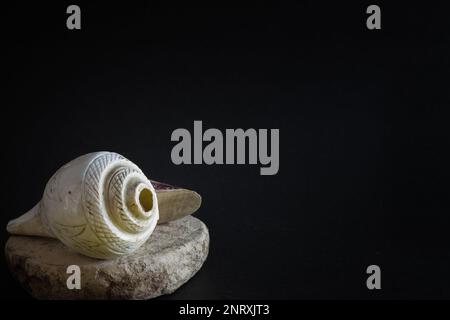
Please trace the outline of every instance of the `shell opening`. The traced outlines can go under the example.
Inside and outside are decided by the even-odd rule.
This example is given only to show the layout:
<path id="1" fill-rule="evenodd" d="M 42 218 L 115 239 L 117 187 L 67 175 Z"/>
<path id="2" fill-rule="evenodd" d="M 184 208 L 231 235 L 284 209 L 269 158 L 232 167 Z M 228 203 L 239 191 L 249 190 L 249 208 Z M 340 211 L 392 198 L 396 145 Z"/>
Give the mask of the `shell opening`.
<path id="1" fill-rule="evenodd" d="M 143 210 L 143 211 L 147 213 L 153 209 L 153 194 L 151 190 L 147 188 L 144 188 L 140 191 L 139 196 L 139 203 Z"/>

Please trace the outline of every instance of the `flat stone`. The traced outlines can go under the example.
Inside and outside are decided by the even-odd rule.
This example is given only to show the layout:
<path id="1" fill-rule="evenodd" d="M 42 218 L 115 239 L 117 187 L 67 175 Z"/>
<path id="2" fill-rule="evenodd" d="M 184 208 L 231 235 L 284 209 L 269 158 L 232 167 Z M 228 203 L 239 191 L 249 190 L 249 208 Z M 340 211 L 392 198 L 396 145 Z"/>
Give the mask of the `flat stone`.
<path id="1" fill-rule="evenodd" d="M 148 241 L 135 252 L 130 255 L 111 260 L 98 260 L 81 255 L 63 245 L 59 240 L 38 237 L 12 236 L 8 239 L 5 249 L 6 259 L 11 271 L 25 289 L 34 297 L 40 299 L 148 299 L 173 292 L 195 275 L 207 258 L 209 247 L 209 234 L 206 225 L 195 217 L 188 216 L 178 220 L 158 225 Z M 67 279 L 71 274 L 66 273 L 69 265 L 79 265 L 81 273 L 81 289 L 67 289 Z"/>

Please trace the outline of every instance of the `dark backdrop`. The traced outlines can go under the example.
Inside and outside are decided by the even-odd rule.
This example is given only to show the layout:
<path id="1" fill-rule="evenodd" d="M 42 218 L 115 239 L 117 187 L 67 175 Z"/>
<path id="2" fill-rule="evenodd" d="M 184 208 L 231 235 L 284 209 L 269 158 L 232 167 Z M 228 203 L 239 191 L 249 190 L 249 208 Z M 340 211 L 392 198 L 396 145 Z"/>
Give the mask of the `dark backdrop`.
<path id="1" fill-rule="evenodd" d="M 46 4 L 20 4 L 3 7 L 2 32 L 3 73 L 7 81 L 2 98 L 2 193 L 1 233 L 3 246 L 7 239 L 6 222 L 31 208 L 40 198 L 46 182 L 56 169 L 76 156 L 93 151 L 106 150 L 119 152 L 138 164 L 149 177 L 196 190 L 203 196 L 203 205 L 196 215 L 208 225 L 211 237 L 210 255 L 203 268 L 192 280 L 167 299 L 424 298 L 450 298 L 450 258 L 448 170 L 449 44 L 449 21 L 444 2 L 416 5 L 406 2 L 395 5 L 378 2 L 382 11 L 382 30 L 370 31 L 365 27 L 367 2 L 356 3 L 305 1 L 294 7 L 203 7 L 169 7 L 131 2 L 94 4 L 82 3 L 82 31 L 66 30 L 66 7 L 72 3 Z M 202 120 L 204 128 L 280 128 L 280 172 L 273 176 L 259 176 L 259 166 L 173 165 L 170 158 L 172 130 L 182 127 L 192 131 L 194 120 Z M 11 298 L 29 298 L 9 274 L 2 256 L 1 280 Z M 382 291 L 366 290 L 366 266 L 377 263 L 382 270 Z"/>

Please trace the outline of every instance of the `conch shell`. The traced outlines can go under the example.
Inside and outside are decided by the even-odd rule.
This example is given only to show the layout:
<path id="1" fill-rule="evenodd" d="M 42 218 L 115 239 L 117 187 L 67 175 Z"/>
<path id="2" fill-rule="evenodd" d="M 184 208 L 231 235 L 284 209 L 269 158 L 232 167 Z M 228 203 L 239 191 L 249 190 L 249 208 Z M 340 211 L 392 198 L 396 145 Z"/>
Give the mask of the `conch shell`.
<path id="1" fill-rule="evenodd" d="M 51 178 L 47 184 L 41 201 L 27 213 L 9 222 L 7 228 L 8 232 L 12 234 L 50 237 L 59 239 L 67 246 L 84 255 L 101 259 L 109 259 L 133 252 L 143 244 L 151 235 L 158 221 L 166 222 L 194 212 L 200 207 L 201 197 L 195 192 L 185 189 L 180 189 L 157 182 L 152 183 L 135 164 L 118 154 L 111 152 L 97 152 L 80 156 L 60 168 Z M 154 185 L 160 190 L 156 191 Z"/>

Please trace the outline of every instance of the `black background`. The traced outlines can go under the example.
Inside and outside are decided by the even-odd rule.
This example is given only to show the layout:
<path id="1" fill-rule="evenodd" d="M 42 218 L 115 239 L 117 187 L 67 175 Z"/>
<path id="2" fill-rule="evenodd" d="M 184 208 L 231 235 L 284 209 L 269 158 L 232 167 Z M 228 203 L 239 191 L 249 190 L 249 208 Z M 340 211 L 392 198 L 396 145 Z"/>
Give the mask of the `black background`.
<path id="1" fill-rule="evenodd" d="M 48 179 L 58 167 L 81 154 L 103 150 L 116 151 L 137 163 L 150 178 L 197 190 L 203 197 L 203 205 L 196 215 L 208 225 L 211 237 L 210 257 L 194 278 L 175 293 L 160 299 L 263 299 L 450 298 L 450 268 L 448 134 L 450 32 L 448 14 L 443 3 L 377 3 L 382 9 L 382 31 L 366 29 L 366 8 L 371 2 L 347 3 L 304 1 L 292 7 L 250 5 L 246 7 L 164 7 L 151 3 L 81 3 L 82 29 L 74 32 L 66 29 L 67 3 L 23 3 L 3 7 L 2 32 L 3 73 L 7 81 L 2 98 L 3 175 L 2 184 L 2 245 L 7 241 L 6 222 L 31 208 L 40 198 Z M 273 176 L 259 176 L 259 165 L 173 165 L 170 158 L 172 131 L 179 127 L 193 130 L 193 120 L 202 120 L 204 128 L 280 128 L 280 172 Z M 11 298 L 30 298 L 11 276 L 2 257 L 2 283 Z M 366 266 L 377 263 L 382 269 L 382 291 L 369 291 L 366 287 Z"/>

